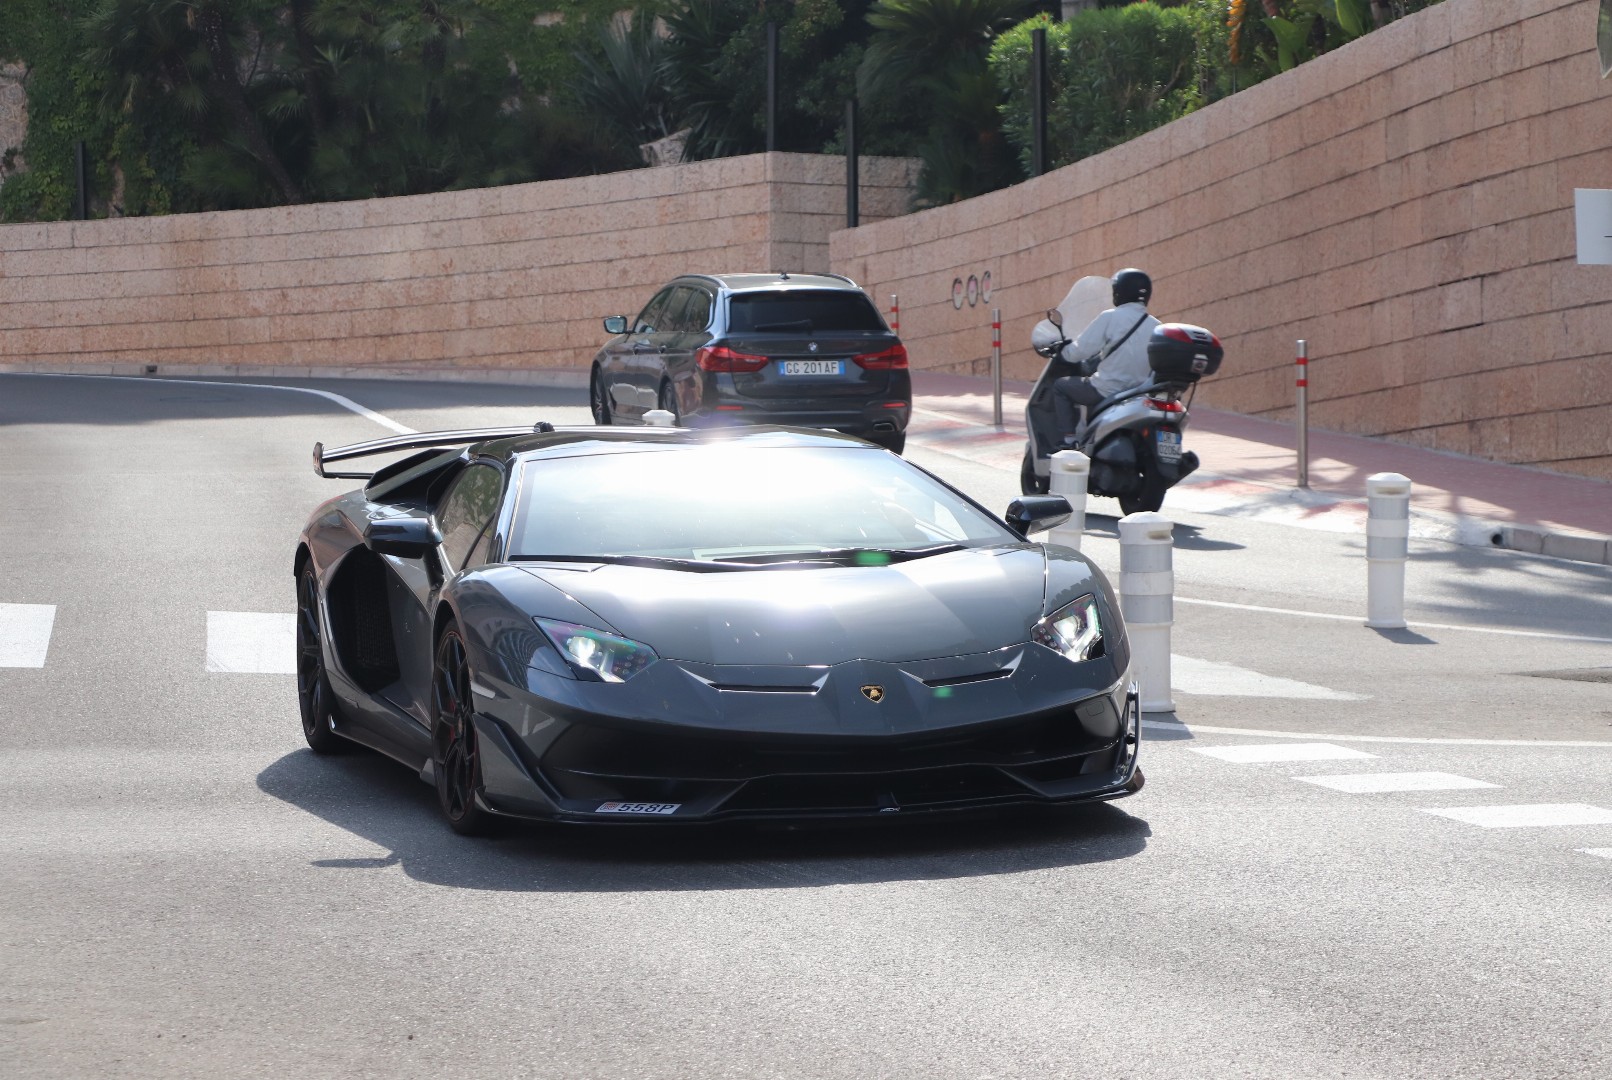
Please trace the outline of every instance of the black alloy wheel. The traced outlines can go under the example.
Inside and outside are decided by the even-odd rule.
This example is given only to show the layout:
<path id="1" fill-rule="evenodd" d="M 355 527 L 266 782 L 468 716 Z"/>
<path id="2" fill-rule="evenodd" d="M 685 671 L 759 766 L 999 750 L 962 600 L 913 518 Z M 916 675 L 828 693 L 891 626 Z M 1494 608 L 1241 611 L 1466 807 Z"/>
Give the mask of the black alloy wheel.
<path id="1" fill-rule="evenodd" d="M 595 366 L 592 370 L 589 389 L 590 407 L 595 425 L 611 425 L 612 415 L 608 397 L 599 368 Z"/>
<path id="2" fill-rule="evenodd" d="M 296 669 L 298 700 L 304 736 L 310 748 L 317 754 L 339 753 L 347 748 L 348 742 L 336 734 L 332 727 L 335 716 L 335 705 L 325 665 L 317 578 L 310 562 L 299 572 L 297 590 L 296 648 L 297 662 Z"/>
<path id="3" fill-rule="evenodd" d="M 659 387 L 657 407 L 672 414 L 674 426 L 681 426 L 681 415 L 677 402 L 677 398 L 674 388 L 669 380 L 663 380 Z"/>
<path id="4" fill-rule="evenodd" d="M 452 828 L 461 834 L 478 835 L 487 832 L 492 823 L 490 815 L 476 804 L 476 791 L 480 784 L 480 768 L 477 739 L 473 719 L 474 707 L 468 661 L 463 640 L 457 627 L 451 623 L 441 634 L 436 651 L 432 683 L 432 714 L 433 768 L 439 805 Z"/>

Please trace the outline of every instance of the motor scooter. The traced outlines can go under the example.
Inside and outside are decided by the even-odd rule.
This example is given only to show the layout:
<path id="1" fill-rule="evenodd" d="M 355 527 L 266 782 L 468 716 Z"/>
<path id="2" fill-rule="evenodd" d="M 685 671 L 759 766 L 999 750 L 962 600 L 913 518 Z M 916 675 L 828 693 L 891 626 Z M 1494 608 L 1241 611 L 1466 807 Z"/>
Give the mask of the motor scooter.
<path id="1" fill-rule="evenodd" d="M 1224 354 L 1219 340 L 1206 329 L 1186 324 L 1161 322 L 1152 332 L 1147 347 L 1152 380 L 1089 407 L 1073 447 L 1089 457 L 1088 494 L 1117 498 L 1124 514 L 1160 509 L 1167 491 L 1199 467 L 1198 455 L 1183 449 L 1182 434 L 1189 421 L 1189 407 L 1199 379 L 1217 371 Z M 1050 455 L 1064 448 L 1053 399 L 1053 382 L 1062 376 L 1090 374 L 1081 364 L 1064 359 L 1063 352 L 1070 343 L 1064 327 L 1084 328 L 1109 304 L 1109 279 L 1089 276 L 1078 281 L 1058 308 L 1050 309 L 1031 335 L 1033 348 L 1048 361 L 1033 388 L 1025 411 L 1027 442 L 1021 469 L 1021 492 L 1042 495 L 1050 489 Z"/>

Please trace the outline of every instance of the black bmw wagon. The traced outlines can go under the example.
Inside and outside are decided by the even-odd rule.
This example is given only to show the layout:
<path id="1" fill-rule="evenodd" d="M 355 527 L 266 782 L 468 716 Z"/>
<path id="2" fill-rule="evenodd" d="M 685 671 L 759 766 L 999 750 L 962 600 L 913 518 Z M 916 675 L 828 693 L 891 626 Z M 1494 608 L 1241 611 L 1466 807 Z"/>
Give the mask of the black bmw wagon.
<path id="1" fill-rule="evenodd" d="M 617 315 L 604 319 L 604 329 L 614 336 L 595 356 L 590 375 L 590 405 L 597 424 L 638 423 L 653 408 L 671 412 L 680 426 L 755 423 L 827 428 L 861 437 L 900 453 L 911 412 L 911 385 L 906 349 L 856 283 L 835 274 L 773 274 L 683 275 L 660 289 L 637 316 Z"/>

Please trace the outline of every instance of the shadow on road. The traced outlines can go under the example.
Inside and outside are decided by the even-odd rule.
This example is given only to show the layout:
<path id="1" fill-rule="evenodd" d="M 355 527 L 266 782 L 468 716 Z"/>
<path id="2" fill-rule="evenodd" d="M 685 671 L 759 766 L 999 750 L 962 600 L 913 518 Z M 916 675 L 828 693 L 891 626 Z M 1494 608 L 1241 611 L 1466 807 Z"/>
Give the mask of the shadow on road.
<path id="1" fill-rule="evenodd" d="M 1244 550 L 1246 545 L 1231 541 L 1213 539 L 1204 536 L 1202 527 L 1174 521 L 1172 531 L 1174 546 L 1181 549 L 1200 551 Z M 1085 532 L 1118 540 L 1118 518 L 1108 515 L 1087 513 Z"/>
<path id="2" fill-rule="evenodd" d="M 359 871 L 399 866 L 416 881 L 457 888 L 542 892 L 690 891 L 803 887 L 988 876 L 1117 860 L 1142 852 L 1151 832 L 1146 822 L 1111 804 L 1005 812 L 988 817 L 802 829 L 720 826 L 706 828 L 594 827 L 513 824 L 491 840 L 455 836 L 437 813 L 434 792 L 405 769 L 366 750 L 324 759 L 304 749 L 277 760 L 257 776 L 259 789 L 386 849 L 387 856 L 316 861 L 313 865 L 337 871 Z"/>

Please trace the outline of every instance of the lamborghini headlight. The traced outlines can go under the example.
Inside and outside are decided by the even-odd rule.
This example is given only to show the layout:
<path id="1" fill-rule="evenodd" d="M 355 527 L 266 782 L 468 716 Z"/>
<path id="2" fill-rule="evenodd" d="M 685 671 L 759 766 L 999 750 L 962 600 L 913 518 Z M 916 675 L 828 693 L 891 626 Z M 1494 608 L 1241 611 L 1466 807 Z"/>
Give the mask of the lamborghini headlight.
<path id="1" fill-rule="evenodd" d="M 1079 598 L 1040 620 L 1033 628 L 1032 640 L 1063 655 L 1067 659 L 1076 662 L 1090 660 L 1105 655 L 1104 639 L 1097 602 L 1093 593 Z"/>
<path id="2" fill-rule="evenodd" d="M 580 678 L 617 683 L 626 681 L 646 668 L 659 657 L 648 645 L 583 625 L 536 618 L 536 623 Z"/>

